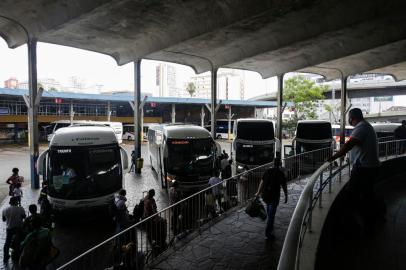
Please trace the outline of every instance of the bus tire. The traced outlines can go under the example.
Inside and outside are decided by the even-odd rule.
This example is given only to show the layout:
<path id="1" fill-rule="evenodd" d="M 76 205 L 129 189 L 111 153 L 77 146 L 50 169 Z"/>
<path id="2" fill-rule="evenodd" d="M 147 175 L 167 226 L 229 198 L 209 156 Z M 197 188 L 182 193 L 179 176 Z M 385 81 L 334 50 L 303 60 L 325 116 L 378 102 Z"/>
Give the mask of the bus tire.
<path id="1" fill-rule="evenodd" d="M 127 139 L 128 140 L 130 141 L 131 140 L 131 136 L 128 136 Z"/>
<path id="2" fill-rule="evenodd" d="M 217 139 L 221 139 L 222 138 L 221 135 L 217 135 L 216 137 Z"/>

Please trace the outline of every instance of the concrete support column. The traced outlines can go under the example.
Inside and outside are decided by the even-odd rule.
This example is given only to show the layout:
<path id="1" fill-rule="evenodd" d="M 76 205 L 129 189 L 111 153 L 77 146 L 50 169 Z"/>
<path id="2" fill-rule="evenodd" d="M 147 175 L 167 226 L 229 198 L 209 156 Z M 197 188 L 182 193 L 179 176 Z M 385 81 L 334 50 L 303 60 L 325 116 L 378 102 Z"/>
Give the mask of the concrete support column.
<path id="1" fill-rule="evenodd" d="M 345 142 L 345 132 L 346 118 L 347 98 L 347 78 L 349 77 L 342 75 L 341 80 L 341 112 L 340 131 L 340 148 Z"/>
<path id="2" fill-rule="evenodd" d="M 141 59 L 139 59 L 134 62 L 134 87 L 135 85 L 134 94 L 134 148 L 135 158 L 140 158 L 141 156 L 141 128 L 140 130 L 141 122 L 140 108 L 141 90 Z"/>
<path id="3" fill-rule="evenodd" d="M 140 109 L 140 125 L 141 135 L 140 140 L 143 141 L 144 139 L 144 133 L 143 129 L 144 119 L 143 120 L 144 116 L 144 114 L 143 105 Z"/>
<path id="4" fill-rule="evenodd" d="M 231 121 L 233 116 L 232 113 L 232 109 L 231 105 L 229 105 L 228 112 L 228 140 L 231 140 Z"/>
<path id="5" fill-rule="evenodd" d="M 282 124 L 283 104 L 283 82 L 284 74 L 277 76 L 278 80 L 277 101 L 277 120 L 276 127 L 277 133 L 276 135 L 279 140 L 279 143 L 276 148 L 276 155 L 277 157 L 281 157 L 282 149 L 282 142 L 283 138 L 282 131 Z"/>
<path id="6" fill-rule="evenodd" d="M 109 100 L 107 103 L 107 121 L 110 122 L 111 120 L 111 112 L 112 114 L 111 109 L 111 104 Z"/>
<path id="7" fill-rule="evenodd" d="M 217 138 L 216 137 L 216 127 L 217 101 L 217 71 L 218 69 L 213 67 L 211 73 L 211 134 L 213 139 Z"/>
<path id="8" fill-rule="evenodd" d="M 176 104 L 172 104 L 171 120 L 172 123 L 174 124 L 176 121 Z"/>
<path id="9" fill-rule="evenodd" d="M 73 104 L 73 100 L 71 100 L 70 103 L 70 123 L 73 124 L 74 115 Z"/>
<path id="10" fill-rule="evenodd" d="M 203 104 L 201 107 L 201 111 L 200 115 L 201 119 L 201 127 L 204 127 L 204 124 L 205 112 Z"/>
<path id="11" fill-rule="evenodd" d="M 39 101 L 41 97 L 41 94 L 38 95 L 37 77 L 37 40 L 34 38 L 29 38 L 27 46 L 28 50 L 29 93 L 28 106 L 28 125 L 29 137 L 30 159 L 31 183 L 31 188 L 35 189 L 39 189 L 39 177 L 37 171 L 36 164 L 39 154 L 39 142 L 38 119 L 38 113 Z"/>

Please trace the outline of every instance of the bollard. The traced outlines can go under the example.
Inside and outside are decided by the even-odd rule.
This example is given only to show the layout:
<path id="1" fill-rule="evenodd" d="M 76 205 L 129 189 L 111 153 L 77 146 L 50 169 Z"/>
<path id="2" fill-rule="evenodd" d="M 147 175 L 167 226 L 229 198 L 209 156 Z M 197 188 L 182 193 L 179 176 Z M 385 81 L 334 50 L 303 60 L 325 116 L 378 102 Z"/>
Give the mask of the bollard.
<path id="1" fill-rule="evenodd" d="M 143 162 L 144 162 L 143 158 L 137 158 L 136 163 L 136 171 L 139 175 L 141 172 L 142 167 L 143 169 Z"/>

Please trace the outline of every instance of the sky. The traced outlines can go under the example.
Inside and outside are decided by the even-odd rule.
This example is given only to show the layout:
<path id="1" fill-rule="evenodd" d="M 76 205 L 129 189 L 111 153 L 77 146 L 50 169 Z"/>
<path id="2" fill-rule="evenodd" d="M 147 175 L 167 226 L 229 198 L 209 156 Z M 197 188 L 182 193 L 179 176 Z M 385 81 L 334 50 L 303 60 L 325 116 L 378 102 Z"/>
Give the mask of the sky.
<path id="1" fill-rule="evenodd" d="M 88 87 L 102 85 L 102 91 L 117 91 L 130 90 L 134 89 L 133 76 L 133 62 L 122 66 L 118 66 L 114 59 L 109 56 L 89 51 L 63 46 L 45 43 L 38 43 L 37 48 L 37 66 L 39 79 L 52 78 L 59 82 L 64 86 L 71 85 L 69 78 L 75 76 L 84 80 L 84 84 Z M 0 86 L 3 86 L 3 82 L 11 77 L 15 77 L 21 82 L 28 80 L 28 68 L 27 47 L 24 45 L 14 49 L 9 49 L 5 41 L 0 38 Z M 245 98 L 249 98 L 271 92 L 276 90 L 276 79 L 271 79 L 263 80 L 258 73 L 245 71 L 246 87 L 246 93 Z M 141 67 L 141 87 L 142 91 L 152 93 L 155 86 L 155 67 L 158 62 L 149 60 L 143 60 Z M 190 77 L 195 75 L 193 69 L 187 66 L 175 64 L 170 64 L 175 66 L 179 84 L 189 81 Z"/>

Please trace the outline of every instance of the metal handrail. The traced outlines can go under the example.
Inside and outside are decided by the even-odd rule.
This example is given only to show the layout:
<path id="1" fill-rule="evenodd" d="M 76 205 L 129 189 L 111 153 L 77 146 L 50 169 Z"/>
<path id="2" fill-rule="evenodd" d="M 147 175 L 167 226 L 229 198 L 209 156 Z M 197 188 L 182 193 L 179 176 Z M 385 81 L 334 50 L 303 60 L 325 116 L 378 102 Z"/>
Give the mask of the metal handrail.
<path id="1" fill-rule="evenodd" d="M 68 267 L 77 262 L 86 256 L 94 252 L 99 248 L 127 234 L 131 233 L 131 231 L 136 230 L 140 228 L 156 217 L 164 216 L 171 211 L 177 207 L 186 206 L 194 201 L 191 200 L 198 199 L 196 200 L 202 199 L 205 193 L 216 187 L 225 186 L 229 181 L 236 180 L 238 181 L 243 175 L 254 176 L 251 182 L 251 194 L 253 190 L 253 186 L 255 183 L 255 192 L 260 179 L 255 178 L 255 173 L 259 171 L 260 172 L 265 168 L 272 166 L 273 162 L 270 162 L 237 174 L 230 178 L 226 179 L 219 183 L 215 185 L 206 188 L 163 209 L 156 213 L 125 229 L 119 233 L 109 238 L 66 263 L 57 269 L 64 269 Z M 323 148 L 299 154 L 299 155 L 286 158 L 284 161 L 297 157 L 297 160 L 300 165 L 300 160 L 309 155 L 320 157 L 322 154 L 326 155 L 331 148 Z M 239 197 L 239 202 L 242 204 L 248 201 L 250 197 L 245 198 L 243 195 L 244 198 L 241 202 Z M 253 194 L 249 195 L 252 196 Z"/>
<path id="2" fill-rule="evenodd" d="M 321 194 L 327 182 L 331 186 L 331 182 L 335 175 L 340 174 L 341 176 L 341 171 L 349 164 L 339 166 L 337 170 L 333 173 L 331 169 L 332 163 L 326 162 L 321 166 L 309 177 L 306 185 L 302 192 L 291 219 L 287 232 L 281 254 L 278 265 L 278 270 L 290 270 L 299 269 L 301 246 L 304 235 L 309 226 L 311 229 L 312 210 L 318 199 L 321 204 Z M 385 155 L 380 155 L 381 158 L 386 160 L 390 157 L 396 158 L 399 156 L 406 154 L 406 140 L 393 140 L 393 141 L 378 142 L 378 154 L 379 154 L 382 146 L 385 145 Z M 320 179 L 320 187 L 315 197 L 313 193 L 315 184 L 318 179 Z M 330 167 L 330 176 L 323 182 L 322 178 L 323 174 Z"/>

